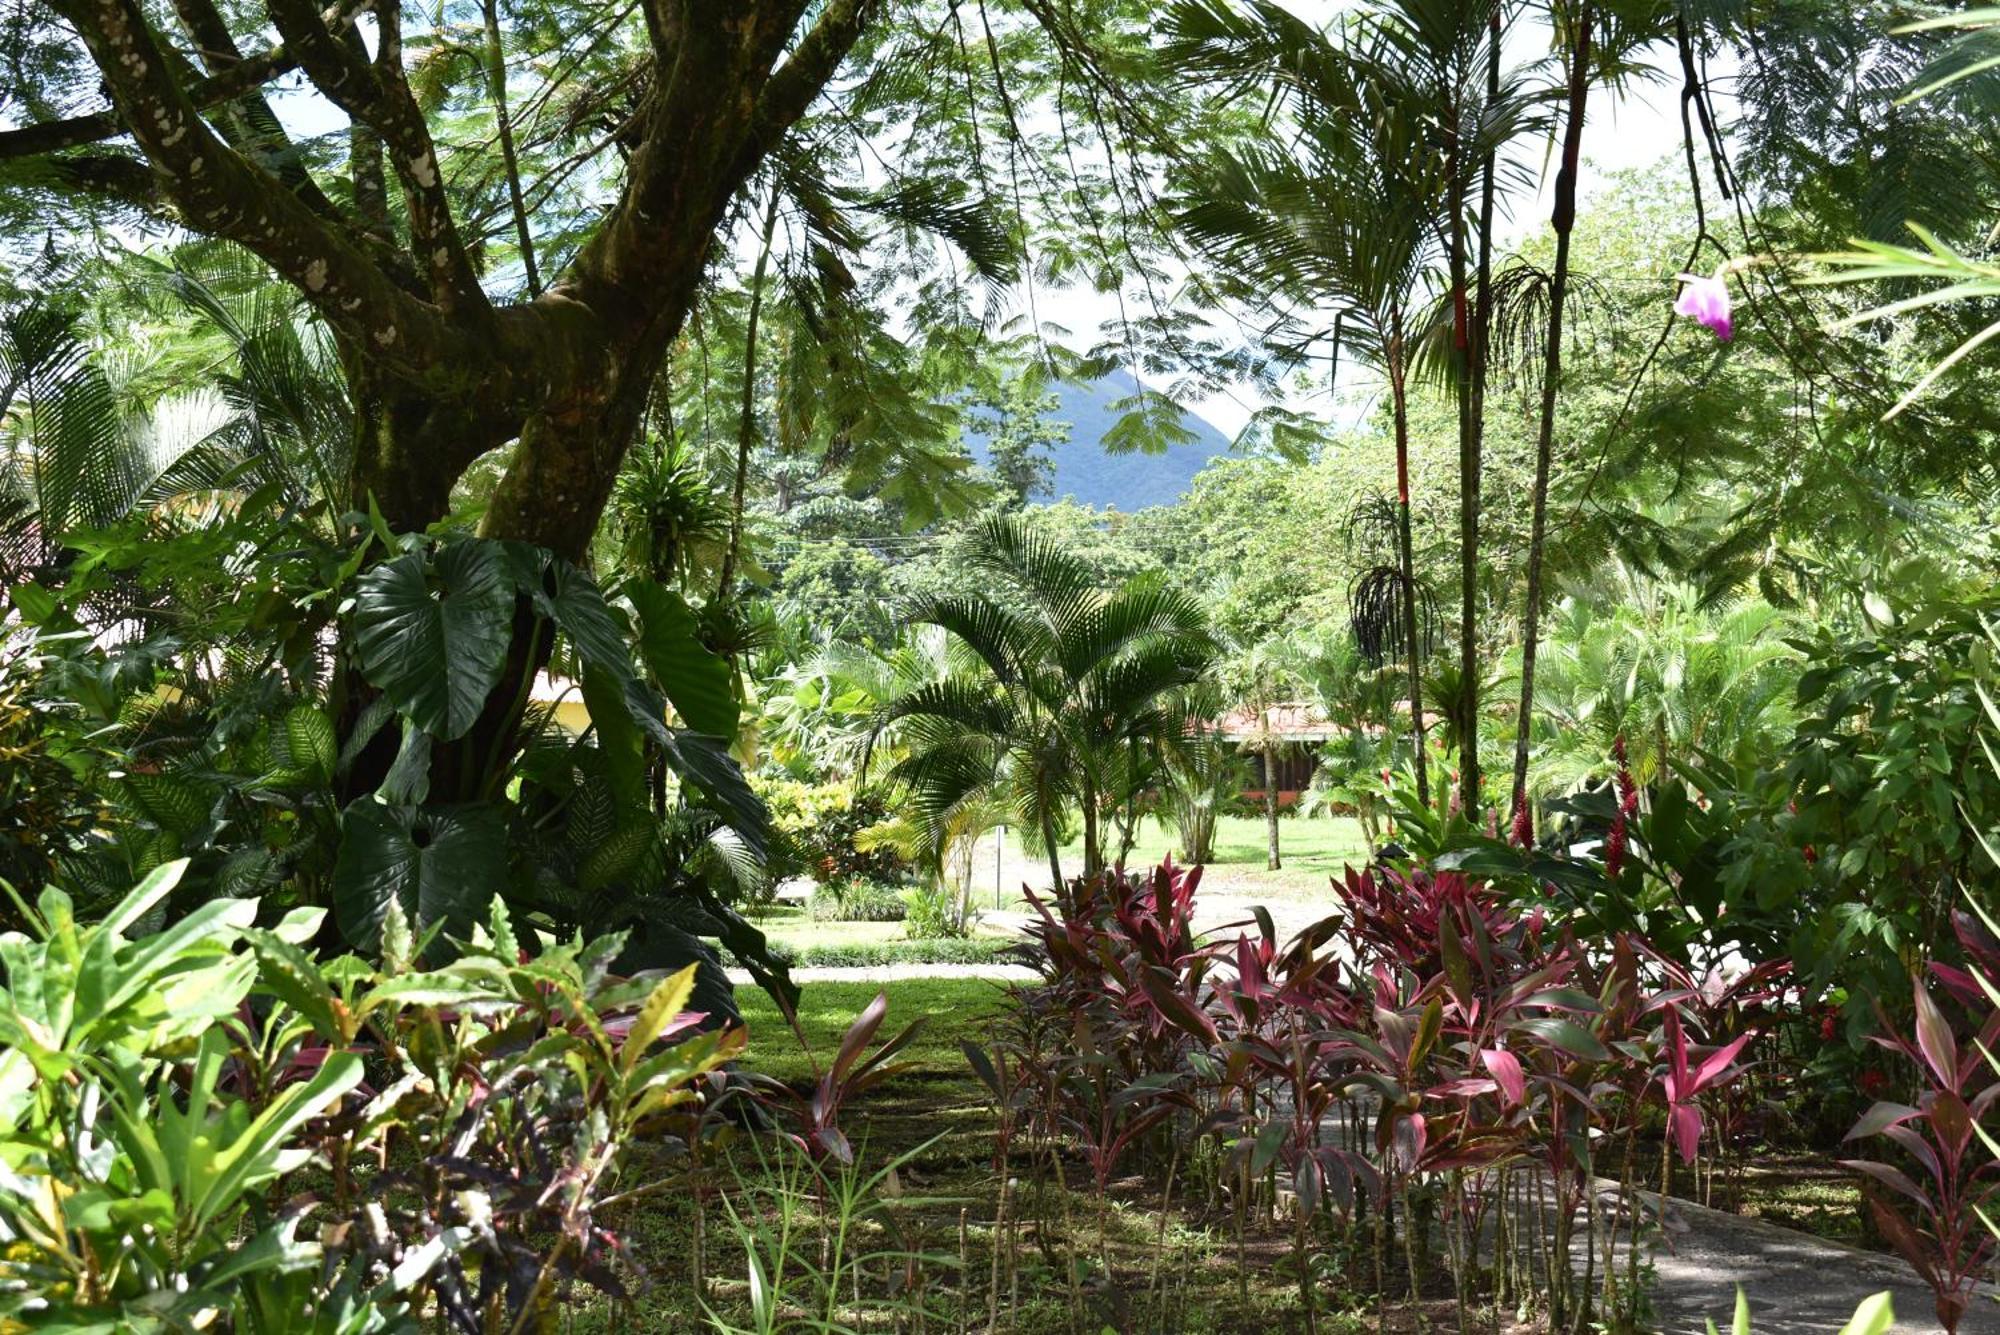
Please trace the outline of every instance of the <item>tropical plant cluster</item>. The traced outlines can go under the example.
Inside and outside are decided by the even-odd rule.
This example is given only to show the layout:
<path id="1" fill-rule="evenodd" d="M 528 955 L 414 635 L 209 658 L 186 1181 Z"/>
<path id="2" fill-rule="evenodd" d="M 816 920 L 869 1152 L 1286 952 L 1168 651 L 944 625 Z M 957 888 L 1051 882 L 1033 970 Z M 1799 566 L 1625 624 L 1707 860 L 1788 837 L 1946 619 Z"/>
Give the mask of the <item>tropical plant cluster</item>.
<path id="1" fill-rule="evenodd" d="M 1696 1180 L 1746 1145 L 1746 1118 L 1783 1089 L 1782 1040 L 1809 1026 L 1788 960 L 1696 974 L 1633 931 L 1583 939 L 1538 906 L 1526 907 L 1494 880 L 1409 866 L 1348 873 L 1341 912 L 1280 941 L 1266 915 L 1237 933 L 1198 937 L 1191 922 L 1201 871 L 1165 864 L 1151 872 L 1075 882 L 1054 905 L 1037 902 L 1036 984 L 1018 987 L 1000 1038 L 966 1050 L 1001 1116 L 1000 1153 L 1027 1157 L 1038 1184 L 1081 1171 L 1102 1212 L 1113 1183 L 1135 1171 L 1235 1233 L 1240 1256 L 1246 1230 L 1283 1232 L 1308 1327 L 1331 1293 L 1358 1289 L 1382 1305 L 1449 1296 L 1461 1328 L 1507 1312 L 1542 1311 L 1553 1330 L 1644 1329 L 1650 1317 L 1645 1256 L 1672 1205 L 1676 1159 Z M 1939 1321 L 1957 1330 L 1994 1241 L 1978 1223 L 1992 1165 L 1968 1154 L 1980 1114 L 2000 1092 L 2000 1073 L 1971 1059 L 2000 1023 L 1976 974 L 1939 965 L 1955 1019 L 1917 981 L 1918 1040 L 1884 1039 L 1923 1068 L 1920 1106 L 1879 1102 L 1853 1126 L 1849 1140 L 1887 1134 L 1931 1170 L 1922 1186 L 1886 1163 L 1856 1162 L 1902 1198 L 1869 1198 L 1886 1234 L 1936 1290 Z M 1984 969 L 1994 964 L 1991 941 L 1963 914 L 1959 926 Z M 1064 1269 L 1079 1309 L 1090 1258 L 1077 1256 Z"/>

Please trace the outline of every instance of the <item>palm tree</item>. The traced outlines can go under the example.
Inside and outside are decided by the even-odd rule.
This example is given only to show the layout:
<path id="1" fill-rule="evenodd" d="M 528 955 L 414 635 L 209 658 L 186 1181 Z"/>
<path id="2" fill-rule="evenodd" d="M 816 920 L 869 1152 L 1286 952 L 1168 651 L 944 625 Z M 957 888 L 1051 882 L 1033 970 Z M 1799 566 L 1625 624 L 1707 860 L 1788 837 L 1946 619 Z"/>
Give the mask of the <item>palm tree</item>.
<path id="1" fill-rule="evenodd" d="M 166 262 L 139 256 L 128 260 L 128 275 L 140 292 L 222 342 L 229 354 L 205 373 L 204 382 L 136 405 L 119 377 L 125 363 L 116 350 L 91 346 L 63 289 L 75 276 L 58 271 L 41 276 L 43 293 L 0 312 L 0 577 L 14 578 L 50 558 L 62 533 L 173 507 L 183 522 L 196 519 L 199 504 L 267 489 L 278 504 L 309 512 L 333 494 L 346 466 L 350 413 L 330 345 L 301 314 L 296 300 L 243 260 L 193 246 Z"/>
<path id="2" fill-rule="evenodd" d="M 1093 569 L 1013 515 L 986 520 L 971 536 L 965 554 L 973 575 L 991 582 L 991 591 L 923 599 L 908 611 L 909 621 L 941 627 L 952 636 L 959 658 L 950 673 L 900 694 L 877 713 L 870 745 L 890 736 L 903 754 L 890 770 L 931 835 L 934 860 L 963 809 L 996 801 L 1041 838 L 1056 893 L 1064 893 L 1059 832 L 1074 812 L 1082 824 L 1084 877 L 1100 875 L 1106 867 L 1106 817 L 1135 796 L 1132 750 L 1162 751 L 1187 733 L 1189 692 L 1212 664 L 1218 651 L 1199 603 L 1154 577 L 1142 576 L 1105 590 Z"/>
<path id="3" fill-rule="evenodd" d="M 1692 587 L 1649 580 L 1617 567 L 1610 612 L 1577 599 L 1551 608 L 1552 632 L 1543 651 L 1538 741 L 1531 783 L 1539 793 L 1564 792 L 1604 773 L 1614 740 L 1623 736 L 1632 771 L 1642 787 L 1669 779 L 1676 763 L 1719 751 L 1725 760 L 1741 762 L 1769 753 L 1789 734 L 1796 719 L 1791 705 L 1798 653 L 1784 642 L 1793 620 L 1762 601 L 1747 600 L 1718 608 L 1707 606 Z"/>
<path id="4" fill-rule="evenodd" d="M 1271 3 L 1254 0 L 1240 7 L 1214 1 L 1177 7 L 1171 27 L 1174 58 L 1234 90 L 1270 88 L 1289 116 L 1281 148 L 1262 146 L 1219 154 L 1176 210 L 1182 227 L 1246 295 L 1273 309 L 1281 347 L 1296 356 L 1323 342 L 1361 357 L 1381 371 L 1389 391 L 1396 452 L 1399 637 L 1404 641 L 1418 792 L 1428 802 L 1422 699 L 1419 602 L 1410 532 L 1408 394 L 1420 344 L 1442 335 L 1464 354 L 1472 337 L 1461 317 L 1470 230 L 1491 217 L 1483 185 L 1496 151 L 1534 122 L 1534 104 L 1512 80 L 1501 81 L 1492 57 L 1490 0 L 1409 0 L 1366 15 L 1337 36 L 1327 34 Z M 1476 566 L 1478 465 L 1468 426 L 1461 456 L 1468 517 L 1460 528 L 1467 569 Z M 1446 274 L 1445 301 L 1434 301 L 1437 273 Z M 1474 197 L 1481 201 L 1481 220 L 1467 220 Z M 1475 637 L 1465 635 L 1461 651 L 1475 654 Z M 1473 381 L 1460 376 L 1468 404 Z"/>
<path id="5" fill-rule="evenodd" d="M 1279 870 L 1282 865 L 1278 811 L 1278 762 L 1288 744 L 1274 715 L 1278 707 L 1296 702 L 1302 685 L 1297 665 L 1302 653 L 1294 638 L 1280 634 L 1254 644 L 1224 668 L 1222 674 L 1238 707 L 1244 710 L 1253 722 L 1243 745 L 1259 757 L 1263 771 L 1262 800 L 1267 832 L 1267 870 Z"/>

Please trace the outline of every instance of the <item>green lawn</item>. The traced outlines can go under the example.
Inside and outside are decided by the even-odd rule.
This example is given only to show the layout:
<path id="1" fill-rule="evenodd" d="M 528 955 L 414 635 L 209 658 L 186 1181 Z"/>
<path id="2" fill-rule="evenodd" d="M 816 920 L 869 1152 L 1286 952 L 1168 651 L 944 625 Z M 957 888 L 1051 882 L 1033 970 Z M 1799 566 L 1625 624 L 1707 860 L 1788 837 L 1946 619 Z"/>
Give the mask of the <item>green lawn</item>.
<path id="1" fill-rule="evenodd" d="M 889 1010 L 875 1041 L 887 1039 L 913 1020 L 923 1019 L 923 1027 L 903 1058 L 918 1064 L 904 1079 L 965 1082 L 970 1097 L 972 1077 L 957 1040 L 964 1037 L 980 1041 L 988 1020 L 1002 1007 L 1005 993 L 1001 984 L 977 979 L 916 978 L 885 984 L 850 982 L 810 982 L 803 986 L 798 1018 L 808 1044 L 821 1063 L 833 1056 L 849 1026 L 878 993 L 886 991 L 890 998 Z M 785 1081 L 811 1079 L 814 1066 L 772 1001 L 763 991 L 746 987 L 736 993 L 751 1038 L 745 1064 Z"/>
<path id="2" fill-rule="evenodd" d="M 1281 870 L 1267 871 L 1267 832 L 1263 817 L 1225 816 L 1218 821 L 1214 859 L 1206 873 L 1211 883 L 1238 886 L 1275 895 L 1318 895 L 1325 892 L 1330 878 L 1339 876 L 1346 865 L 1362 866 L 1367 862 L 1367 849 L 1358 822 L 1348 817 L 1280 815 Z M 1135 866 L 1156 864 L 1171 852 L 1177 860 L 1185 860 L 1173 829 L 1156 820 L 1145 821 L 1128 864 Z M 1067 868 L 1081 863 L 1081 842 L 1064 847 L 1063 858 Z"/>

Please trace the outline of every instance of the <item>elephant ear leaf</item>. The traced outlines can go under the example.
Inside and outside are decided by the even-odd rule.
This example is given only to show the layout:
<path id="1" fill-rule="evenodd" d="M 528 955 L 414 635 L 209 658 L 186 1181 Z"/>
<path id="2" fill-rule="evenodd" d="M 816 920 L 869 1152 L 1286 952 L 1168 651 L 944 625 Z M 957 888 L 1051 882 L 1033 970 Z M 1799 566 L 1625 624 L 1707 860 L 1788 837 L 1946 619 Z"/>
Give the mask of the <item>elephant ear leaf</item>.
<path id="1" fill-rule="evenodd" d="M 740 715 L 728 662 L 708 649 L 701 639 L 695 615 L 680 596 L 651 580 L 632 580 L 623 590 L 640 615 L 639 649 L 648 672 L 691 730 L 734 740 Z"/>
<path id="2" fill-rule="evenodd" d="M 530 597 L 539 616 L 554 623 L 570 643 L 584 664 L 629 672 L 630 656 L 622 614 L 611 607 L 588 571 L 542 548 L 515 541 L 496 541 L 507 577 L 518 591 Z"/>
<path id="3" fill-rule="evenodd" d="M 672 769 L 686 782 L 699 791 L 739 836 L 748 852 L 761 863 L 768 857 L 769 814 L 721 737 L 670 728 L 661 735 L 665 758 Z"/>
<path id="4" fill-rule="evenodd" d="M 496 544 L 470 539 L 442 545 L 429 563 L 418 549 L 376 566 L 358 581 L 353 612 L 355 641 L 363 674 L 403 714 L 436 739 L 451 740 L 464 735 L 478 717 L 500 675 L 511 638 L 516 589 Z"/>
<path id="5" fill-rule="evenodd" d="M 441 922 L 447 935 L 467 936 L 473 924 L 482 920 L 507 877 L 506 824 L 502 809 L 482 804 L 428 808 L 386 805 L 369 797 L 350 804 L 343 816 L 342 838 L 332 875 L 335 918 L 345 939 L 361 950 L 376 950 L 392 902 L 419 934 Z"/>

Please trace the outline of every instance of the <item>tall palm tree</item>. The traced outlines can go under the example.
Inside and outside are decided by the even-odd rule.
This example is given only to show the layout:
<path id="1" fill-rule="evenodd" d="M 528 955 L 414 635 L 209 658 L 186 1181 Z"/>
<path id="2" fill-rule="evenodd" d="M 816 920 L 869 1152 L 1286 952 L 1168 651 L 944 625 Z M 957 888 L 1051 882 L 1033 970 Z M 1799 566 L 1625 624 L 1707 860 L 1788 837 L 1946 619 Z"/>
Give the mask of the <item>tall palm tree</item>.
<path id="1" fill-rule="evenodd" d="M 915 813 L 933 833 L 933 853 L 939 852 L 961 809 L 998 799 L 1024 828 L 1037 831 L 1047 853 L 1053 889 L 1063 894 L 1059 831 L 1074 811 L 1083 829 L 1083 876 L 1097 876 L 1107 867 L 1107 816 L 1134 796 L 1132 752 L 1169 748 L 1188 731 L 1188 694 L 1215 660 L 1218 648 L 1199 602 L 1145 575 L 1106 590 L 1094 569 L 1015 516 L 1000 516 L 976 528 L 965 552 L 973 574 L 990 582 L 990 591 L 923 599 L 909 610 L 908 619 L 949 631 L 959 655 L 951 672 L 891 699 L 877 714 L 871 741 L 892 736 L 902 753 L 889 775 L 904 787 Z"/>
<path id="2" fill-rule="evenodd" d="M 1197 0 L 1177 7 L 1170 24 L 1174 58 L 1229 88 L 1271 90 L 1286 132 L 1256 146 L 1218 154 L 1176 208 L 1181 226 L 1249 296 L 1274 309 L 1280 348 L 1297 354 L 1327 341 L 1374 365 L 1388 385 L 1396 451 L 1399 597 L 1419 795 L 1428 802 L 1421 678 L 1421 620 L 1410 533 L 1409 392 L 1420 346 L 1438 333 L 1464 351 L 1464 283 L 1471 230 L 1490 219 L 1483 182 L 1499 149 L 1535 122 L 1535 104 L 1513 80 L 1501 80 L 1492 59 L 1490 0 L 1399 0 L 1329 35 L 1266 0 Z M 1469 437 L 1461 452 L 1468 519 L 1460 528 L 1469 566 L 1476 565 L 1478 465 Z M 1477 652 L 1468 634 L 1461 650 Z M 1467 217 L 1477 199 L 1480 218 Z"/>

